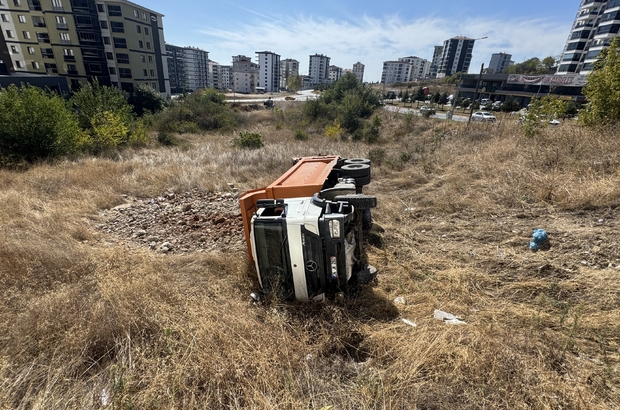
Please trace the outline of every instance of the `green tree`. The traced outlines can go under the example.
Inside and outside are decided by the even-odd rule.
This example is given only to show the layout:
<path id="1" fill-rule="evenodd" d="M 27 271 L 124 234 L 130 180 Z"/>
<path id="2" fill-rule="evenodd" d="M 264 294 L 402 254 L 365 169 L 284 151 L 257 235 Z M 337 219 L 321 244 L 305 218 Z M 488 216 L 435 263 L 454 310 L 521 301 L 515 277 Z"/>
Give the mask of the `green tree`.
<path id="1" fill-rule="evenodd" d="M 128 127 L 131 123 L 133 119 L 132 107 L 128 104 L 127 100 L 123 94 L 118 88 L 103 86 L 96 81 L 81 87 L 71 98 L 70 102 L 75 109 L 78 119 L 80 127 L 85 130 L 90 130 L 94 120 L 104 112 L 111 112 Z"/>
<path id="2" fill-rule="evenodd" d="M 590 125 L 600 123 L 614 123 L 620 120 L 620 37 L 615 37 L 612 41 L 609 47 L 602 51 L 599 59 L 595 64 L 593 72 L 589 75 L 587 83 L 583 89 L 583 93 L 589 102 L 585 109 L 580 111 L 580 118 L 585 124 Z"/>
<path id="3" fill-rule="evenodd" d="M 419 87 L 415 95 L 415 100 L 418 101 L 424 101 L 426 96 L 425 95 L 423 87 Z"/>
<path id="4" fill-rule="evenodd" d="M 409 92 L 408 90 L 405 90 L 402 96 L 402 97 L 401 101 L 405 103 L 409 101 L 410 97 Z"/>
<path id="5" fill-rule="evenodd" d="M 302 78 L 298 75 L 290 75 L 287 81 L 287 86 L 289 90 L 295 93 L 301 89 L 302 87 Z"/>
<path id="6" fill-rule="evenodd" d="M 510 74 L 529 74 L 533 75 L 540 74 L 553 74 L 555 71 L 556 59 L 551 56 L 545 58 L 541 61 L 538 57 L 534 57 L 523 62 L 511 65 L 505 69 L 504 69 L 503 73 Z"/>
<path id="7" fill-rule="evenodd" d="M 562 100 L 555 96 L 549 95 L 539 99 L 533 99 L 528 107 L 527 114 L 523 117 L 521 119 L 524 134 L 529 137 L 536 135 L 549 125 L 549 121 L 559 118 L 563 118 L 567 109 L 567 102 Z"/>
<path id="8" fill-rule="evenodd" d="M 147 112 L 154 114 L 160 111 L 164 108 L 164 101 L 159 92 L 149 86 L 143 85 L 138 85 L 128 98 L 128 102 L 133 108 L 134 113 L 139 117 L 141 117 Z"/>
<path id="9" fill-rule="evenodd" d="M 57 94 L 39 88 L 26 85 L 18 88 L 13 84 L 0 91 L 0 162 L 8 161 L 12 158 L 30 161 L 36 159 L 53 157 L 77 151 L 79 147 L 79 129 L 77 120 L 69 108 L 65 100 Z"/>

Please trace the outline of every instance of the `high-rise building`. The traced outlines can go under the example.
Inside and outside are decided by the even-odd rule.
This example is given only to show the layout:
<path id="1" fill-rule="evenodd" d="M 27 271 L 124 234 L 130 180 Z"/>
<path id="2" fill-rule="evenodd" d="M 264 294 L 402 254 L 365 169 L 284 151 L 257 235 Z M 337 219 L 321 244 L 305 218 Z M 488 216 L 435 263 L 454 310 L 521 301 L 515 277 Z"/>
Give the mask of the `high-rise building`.
<path id="1" fill-rule="evenodd" d="M 401 82 L 406 82 L 410 81 L 412 69 L 412 64 L 406 61 L 387 61 L 383 63 L 383 66 L 381 82 L 384 84 L 391 84 Z"/>
<path id="2" fill-rule="evenodd" d="M 280 87 L 280 55 L 274 53 L 269 51 L 263 51 L 261 52 L 256 52 L 256 56 L 259 67 L 258 84 L 259 87 L 263 87 L 266 92 L 278 92 Z"/>
<path id="3" fill-rule="evenodd" d="M 309 62 L 309 76 L 311 79 L 311 85 L 316 86 L 327 83 L 329 78 L 329 73 L 330 57 L 320 54 L 310 55 Z"/>
<path id="4" fill-rule="evenodd" d="M 333 65 L 329 66 L 328 82 L 332 84 L 337 82 L 342 76 L 343 72 L 343 68 Z"/>
<path id="5" fill-rule="evenodd" d="M 356 77 L 358 81 L 358 82 L 362 83 L 364 74 L 365 65 L 360 62 L 358 62 L 353 65 L 352 72 Z"/>
<path id="6" fill-rule="evenodd" d="M 501 53 L 494 53 L 491 57 L 490 63 L 486 70 L 487 74 L 497 74 L 501 73 L 509 66 L 515 62 L 511 60 L 512 56 L 511 54 Z"/>
<path id="7" fill-rule="evenodd" d="M 167 62 L 171 87 L 171 92 L 174 94 L 188 92 L 192 92 L 209 86 L 208 75 L 208 52 L 194 47 L 182 47 L 166 44 Z"/>
<path id="8" fill-rule="evenodd" d="M 405 61 L 411 63 L 410 76 L 407 81 L 412 81 L 418 79 L 423 79 L 428 77 L 430 70 L 431 62 L 425 59 L 415 56 L 411 56 L 407 57 L 403 57 L 398 59 L 400 61 Z"/>
<path id="9" fill-rule="evenodd" d="M 116 86 L 130 93 L 138 85 L 148 85 L 165 95 L 170 95 L 170 90 L 163 35 L 163 15 L 126 0 L 53 0 L 49 1 L 31 0 L 0 0 L 0 71 L 15 75 L 20 74 L 50 74 L 64 77 L 72 91 L 89 81 L 96 79 L 101 84 Z"/>
<path id="10" fill-rule="evenodd" d="M 441 59 L 443 52 L 443 46 L 434 46 L 434 51 L 433 55 L 429 72 L 429 77 L 433 78 L 437 77 L 437 73 L 440 65 L 441 63 Z"/>
<path id="11" fill-rule="evenodd" d="M 288 80 L 290 76 L 299 76 L 299 61 L 292 59 L 285 59 L 280 61 L 280 88 L 285 89 L 288 85 Z"/>
<path id="12" fill-rule="evenodd" d="M 447 40 L 444 43 L 440 63 L 438 67 L 437 78 L 443 78 L 459 72 L 467 72 L 470 66 L 475 39 L 462 36 L 458 36 Z"/>
<path id="13" fill-rule="evenodd" d="M 236 56 L 233 56 L 232 75 L 232 87 L 235 92 L 244 93 L 254 93 L 259 83 L 259 65 L 251 61 L 251 58 L 243 55 Z"/>
<path id="14" fill-rule="evenodd" d="M 617 36 L 620 29 L 620 0 L 604 0 L 600 1 L 588 0 L 582 0 L 561 57 L 556 74 L 589 74 L 593 69 L 595 63 L 601 51 L 610 44 L 612 39 Z"/>

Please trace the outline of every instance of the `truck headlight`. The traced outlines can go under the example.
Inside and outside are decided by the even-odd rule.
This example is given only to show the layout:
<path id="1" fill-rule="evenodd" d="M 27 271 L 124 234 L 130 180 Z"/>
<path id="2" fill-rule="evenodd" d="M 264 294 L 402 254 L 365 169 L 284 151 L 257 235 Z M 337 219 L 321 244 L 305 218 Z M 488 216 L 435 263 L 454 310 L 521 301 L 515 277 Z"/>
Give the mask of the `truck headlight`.
<path id="1" fill-rule="evenodd" d="M 339 221 L 335 220 L 330 220 L 329 223 L 330 234 L 332 238 L 340 238 L 341 233 L 340 232 L 340 225 Z"/>
<path id="2" fill-rule="evenodd" d="M 335 256 L 331 256 L 330 258 L 331 266 L 331 274 L 332 278 L 337 278 L 338 276 L 337 262 L 337 258 Z"/>

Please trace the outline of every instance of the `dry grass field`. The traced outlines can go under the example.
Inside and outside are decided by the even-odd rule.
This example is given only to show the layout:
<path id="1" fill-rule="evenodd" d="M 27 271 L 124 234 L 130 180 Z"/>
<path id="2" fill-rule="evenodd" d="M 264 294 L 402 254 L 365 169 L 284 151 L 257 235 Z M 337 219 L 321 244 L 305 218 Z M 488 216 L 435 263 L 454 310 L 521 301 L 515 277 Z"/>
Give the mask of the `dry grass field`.
<path id="1" fill-rule="evenodd" d="M 296 115 L 293 110 L 248 113 L 242 130 L 261 133 L 266 147 L 254 151 L 232 148 L 230 134 L 184 135 L 179 147 L 157 147 L 36 166 L 20 172 L 0 170 L 0 409 L 428 409 L 619 409 L 620 403 L 620 130 L 586 129 L 567 123 L 531 139 L 524 138 L 514 120 L 503 119 L 495 124 L 460 124 L 383 112 L 380 142 L 372 145 L 329 139 L 307 125 L 308 141 L 295 141 Z M 253 303 L 248 295 L 257 289 L 257 281 L 245 253 L 220 250 L 166 254 L 140 246 L 129 238 L 116 238 L 97 229 L 109 216 L 108 210 L 132 198 L 146 200 L 170 192 L 227 192 L 231 182 L 241 191 L 269 184 L 289 167 L 291 157 L 320 154 L 373 158 L 373 181 L 364 191 L 379 198 L 373 219 L 386 230 L 368 245 L 371 263 L 380 270 L 379 279 L 343 304 Z M 548 231 L 551 248 L 534 252 L 527 247 L 533 230 L 539 227 Z M 466 324 L 452 325 L 433 318 L 435 308 L 459 316 Z"/>

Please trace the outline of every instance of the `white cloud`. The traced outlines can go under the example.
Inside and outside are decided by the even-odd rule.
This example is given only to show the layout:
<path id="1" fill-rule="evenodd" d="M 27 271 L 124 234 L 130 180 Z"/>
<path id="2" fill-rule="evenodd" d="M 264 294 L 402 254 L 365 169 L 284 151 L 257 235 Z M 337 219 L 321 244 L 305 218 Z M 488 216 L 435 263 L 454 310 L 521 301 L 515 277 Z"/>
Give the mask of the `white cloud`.
<path id="1" fill-rule="evenodd" d="M 288 17 L 269 19 L 252 25 L 242 24 L 225 29 L 205 28 L 198 31 L 205 37 L 196 37 L 202 42 L 198 46 L 209 51 L 210 58 L 222 64 L 230 64 L 232 55 L 244 54 L 253 58 L 256 51 L 273 51 L 283 58 L 293 58 L 300 61 L 302 74 L 307 72 L 309 55 L 317 53 L 331 57 L 331 64 L 350 69 L 354 63 L 359 61 L 365 64 L 365 81 L 380 81 L 382 62 L 410 55 L 431 59 L 435 45 L 441 45 L 445 39 L 458 35 L 476 38 L 485 36 L 489 38 L 476 42 L 470 72 L 478 72 L 481 63 L 488 65 L 492 53 L 503 52 L 512 54 L 515 61 L 520 62 L 527 58 L 553 56 L 561 54 L 569 28 L 549 20 L 539 19 L 502 21 L 497 19 L 481 18 L 467 18 L 459 20 L 434 17 L 405 20 L 397 16 L 389 16 L 380 19 L 366 16 L 353 23 L 320 17 L 306 16 Z"/>

